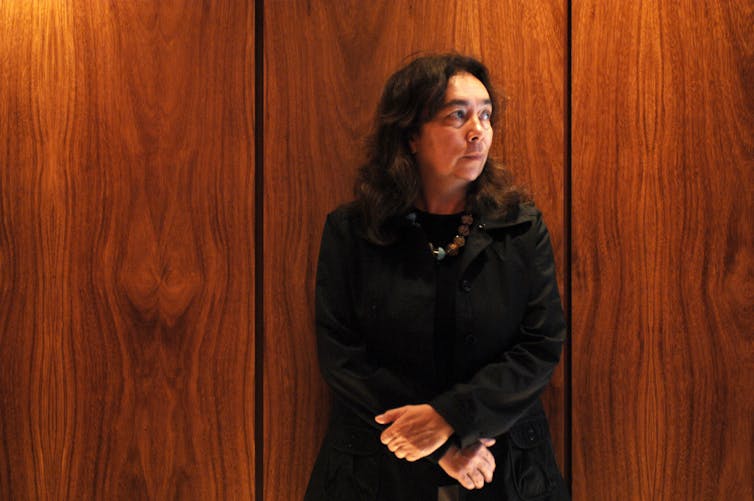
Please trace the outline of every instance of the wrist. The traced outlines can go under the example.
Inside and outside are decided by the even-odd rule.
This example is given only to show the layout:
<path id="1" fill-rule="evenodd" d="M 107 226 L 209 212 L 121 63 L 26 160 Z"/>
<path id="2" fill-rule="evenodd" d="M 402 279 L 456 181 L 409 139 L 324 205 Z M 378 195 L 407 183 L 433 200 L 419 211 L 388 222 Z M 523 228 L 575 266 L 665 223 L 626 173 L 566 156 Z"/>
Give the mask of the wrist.
<path id="1" fill-rule="evenodd" d="M 458 452 L 457 446 L 453 445 L 449 445 L 444 452 L 437 463 L 443 466 L 452 458 L 452 456 Z"/>
<path id="2" fill-rule="evenodd" d="M 443 435 L 445 440 L 449 439 L 453 435 L 455 431 L 454 429 L 442 414 L 441 414 L 433 407 L 431 405 L 427 404 L 432 411 L 437 421 L 439 430 Z"/>

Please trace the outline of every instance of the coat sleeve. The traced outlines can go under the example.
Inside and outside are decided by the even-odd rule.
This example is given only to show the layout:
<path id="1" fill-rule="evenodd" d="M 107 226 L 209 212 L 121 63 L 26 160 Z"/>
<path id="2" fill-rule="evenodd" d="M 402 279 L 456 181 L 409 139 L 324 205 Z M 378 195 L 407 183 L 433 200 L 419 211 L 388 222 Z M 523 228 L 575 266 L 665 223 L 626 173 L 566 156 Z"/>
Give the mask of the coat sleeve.
<path id="1" fill-rule="evenodd" d="M 364 334 L 357 327 L 353 285 L 358 272 L 353 263 L 357 261 L 355 238 L 344 211 L 336 211 L 327 217 L 320 246 L 315 289 L 315 312 L 317 345 L 320 369 L 324 379 L 338 399 L 367 424 L 379 432 L 387 427 L 376 423 L 374 417 L 391 408 L 409 403 L 418 404 L 426 401 L 419 398 L 420 393 L 413 382 L 390 370 L 372 364 L 369 360 Z M 437 464 L 450 445 L 450 440 L 424 459 Z"/>
<path id="2" fill-rule="evenodd" d="M 483 367 L 467 382 L 455 385 L 432 400 L 431 404 L 453 427 L 462 447 L 468 446 L 482 437 L 496 437 L 507 431 L 537 400 L 550 379 L 559 360 L 562 347 L 566 337 L 566 328 L 556 281 L 553 254 L 548 232 L 538 213 L 526 236 L 529 240 L 527 260 L 531 279 L 531 287 L 524 316 L 519 329 L 518 342 L 502 354 L 498 360 Z"/>
<path id="3" fill-rule="evenodd" d="M 394 372 L 370 363 L 364 334 L 357 327 L 353 288 L 354 279 L 359 273 L 353 264 L 356 260 L 355 237 L 352 233 L 343 211 L 338 211 L 328 216 L 324 229 L 320 249 L 315 290 L 315 308 L 317 343 L 320 367 L 323 377 L 339 400 L 345 404 L 365 422 L 378 429 L 385 428 L 374 421 L 375 416 L 396 405 L 396 402 L 417 403 L 417 393 L 412 383 Z"/>

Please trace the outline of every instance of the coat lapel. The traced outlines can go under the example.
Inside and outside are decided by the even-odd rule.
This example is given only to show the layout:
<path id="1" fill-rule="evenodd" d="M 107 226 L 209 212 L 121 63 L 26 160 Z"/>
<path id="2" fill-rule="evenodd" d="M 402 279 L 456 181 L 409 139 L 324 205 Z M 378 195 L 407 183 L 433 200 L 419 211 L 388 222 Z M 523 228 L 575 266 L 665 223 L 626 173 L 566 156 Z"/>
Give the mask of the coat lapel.
<path id="1" fill-rule="evenodd" d="M 462 277 L 467 267 L 486 247 L 492 243 L 492 237 L 486 232 L 475 227 L 474 229 L 467 238 L 467 242 L 463 251 L 461 254 L 461 260 L 459 273 L 459 277 Z"/>
<path id="2" fill-rule="evenodd" d="M 490 230 L 498 230 L 522 224 L 530 221 L 534 218 L 529 214 L 523 213 L 519 211 L 515 218 L 504 220 L 486 220 L 482 219 L 481 223 L 474 226 L 472 231 L 467 239 L 466 245 L 461 257 L 460 272 L 459 276 L 463 276 L 466 269 L 484 250 L 488 246 L 493 242 L 493 238 L 489 233 Z"/>

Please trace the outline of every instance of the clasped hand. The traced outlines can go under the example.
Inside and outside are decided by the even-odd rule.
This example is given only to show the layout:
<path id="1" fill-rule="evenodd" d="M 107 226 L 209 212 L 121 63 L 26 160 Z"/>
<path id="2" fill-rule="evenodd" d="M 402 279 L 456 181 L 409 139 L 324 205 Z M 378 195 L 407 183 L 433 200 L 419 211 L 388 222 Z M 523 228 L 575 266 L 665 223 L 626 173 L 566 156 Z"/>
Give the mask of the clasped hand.
<path id="1" fill-rule="evenodd" d="M 453 433 L 453 429 L 442 416 L 427 404 L 419 404 L 391 409 L 375 417 L 377 423 L 389 426 L 383 431 L 380 438 L 382 443 L 398 458 L 413 461 L 426 457 L 444 444 Z M 482 488 L 486 482 L 491 482 L 495 466 L 494 458 L 488 448 L 494 444 L 494 439 L 484 439 L 462 450 L 452 445 L 439 462 L 444 471 L 467 489 Z"/>
<path id="2" fill-rule="evenodd" d="M 382 414 L 375 417 L 377 423 L 385 425 L 390 424 L 382 433 L 380 438 L 382 443 L 399 458 L 411 461 L 415 461 L 429 455 L 446 442 L 453 432 L 452 428 L 443 417 L 427 404 L 420 405 L 409 405 L 389 410 Z"/>
<path id="3" fill-rule="evenodd" d="M 487 483 L 492 481 L 496 464 L 494 457 L 488 448 L 495 444 L 495 440 L 485 438 L 463 449 L 459 449 L 455 446 L 451 446 L 438 463 L 448 475 L 455 479 L 465 488 L 470 490 L 476 488 L 481 489 Z"/>

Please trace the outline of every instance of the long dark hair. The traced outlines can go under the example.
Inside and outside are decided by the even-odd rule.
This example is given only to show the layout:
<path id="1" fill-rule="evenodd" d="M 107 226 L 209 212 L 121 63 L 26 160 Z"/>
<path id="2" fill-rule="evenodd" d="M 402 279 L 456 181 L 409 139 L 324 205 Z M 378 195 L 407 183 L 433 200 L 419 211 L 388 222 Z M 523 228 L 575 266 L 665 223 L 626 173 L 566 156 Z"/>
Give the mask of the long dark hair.
<path id="1" fill-rule="evenodd" d="M 491 122 L 494 128 L 500 105 L 486 67 L 477 59 L 457 54 L 439 54 L 418 57 L 392 75 L 386 83 L 376 113 L 373 130 L 367 140 L 367 161 L 359 168 L 355 185 L 355 203 L 360 209 L 363 218 L 366 239 L 384 245 L 394 241 L 397 221 L 410 210 L 420 193 L 421 185 L 418 167 L 409 147 L 409 139 L 419 132 L 421 126 L 428 121 L 441 109 L 449 79 L 459 73 L 469 73 L 478 79 L 488 91 L 493 107 Z M 513 185 L 512 174 L 499 163 L 488 157 L 482 173 L 470 186 L 467 197 L 470 208 L 475 214 L 503 217 L 521 202 L 529 199 L 528 195 L 520 188 Z"/>

